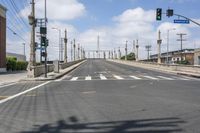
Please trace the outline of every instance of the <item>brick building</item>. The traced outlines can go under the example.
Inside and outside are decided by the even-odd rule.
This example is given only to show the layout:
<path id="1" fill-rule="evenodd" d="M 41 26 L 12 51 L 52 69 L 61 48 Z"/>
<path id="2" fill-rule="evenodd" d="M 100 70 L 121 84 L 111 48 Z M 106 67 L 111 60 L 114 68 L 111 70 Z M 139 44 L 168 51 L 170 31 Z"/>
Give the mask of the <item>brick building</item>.
<path id="1" fill-rule="evenodd" d="M 0 72 L 6 72 L 6 8 L 4 7 L 0 4 Z"/>

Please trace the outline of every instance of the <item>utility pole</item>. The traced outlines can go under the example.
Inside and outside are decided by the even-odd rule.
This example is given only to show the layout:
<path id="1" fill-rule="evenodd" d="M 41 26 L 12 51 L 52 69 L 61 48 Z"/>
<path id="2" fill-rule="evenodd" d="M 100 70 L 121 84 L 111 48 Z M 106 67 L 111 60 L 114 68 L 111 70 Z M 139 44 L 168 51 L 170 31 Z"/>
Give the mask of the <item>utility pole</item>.
<path id="1" fill-rule="evenodd" d="M 156 63 L 160 64 L 161 62 L 161 44 L 162 42 L 160 29 L 158 33 L 158 38 L 157 42 L 158 46 L 158 62 Z"/>
<path id="2" fill-rule="evenodd" d="M 74 52 L 74 62 L 76 59 L 76 49 L 75 38 L 74 40 L 74 46 L 73 44 Z"/>
<path id="3" fill-rule="evenodd" d="M 23 47 L 23 55 L 26 56 L 25 51 L 25 43 L 22 43 Z"/>
<path id="4" fill-rule="evenodd" d="M 150 59 L 150 55 L 151 47 L 153 46 L 149 45 L 146 45 L 145 47 L 147 51 L 147 57 L 148 61 Z"/>
<path id="5" fill-rule="evenodd" d="M 28 65 L 28 69 L 29 73 L 28 72 L 28 77 L 34 77 L 34 75 L 31 75 L 32 67 L 34 67 L 36 62 L 35 53 L 35 2 L 36 1 L 32 0 L 31 5 L 32 3 L 32 10 L 31 15 L 28 16 L 29 20 L 29 24 L 32 26 L 31 31 L 31 37 L 30 52 L 30 60 Z"/>
<path id="6" fill-rule="evenodd" d="M 167 65 L 169 62 L 169 34 L 171 30 L 177 30 L 174 28 L 170 29 L 168 29 L 167 32 Z"/>
<path id="7" fill-rule="evenodd" d="M 78 60 L 80 60 L 80 44 L 78 44 Z"/>
<path id="8" fill-rule="evenodd" d="M 65 45 L 64 52 L 64 63 L 67 63 L 67 57 L 68 59 L 67 54 L 67 41 L 68 43 L 67 34 L 67 30 L 65 28 L 65 36 L 64 41 Z"/>
<path id="9" fill-rule="evenodd" d="M 118 57 L 120 61 L 121 58 L 121 53 L 120 48 L 119 46 L 118 53 Z"/>
<path id="10" fill-rule="evenodd" d="M 181 33 L 177 34 L 177 35 L 181 36 L 179 37 L 181 38 L 176 40 L 181 42 L 181 52 L 180 50 L 181 58 L 181 63 L 183 60 L 183 50 L 182 52 L 183 48 L 183 41 L 186 41 L 186 39 L 183 39 L 183 36 L 188 34 Z"/>
<path id="11" fill-rule="evenodd" d="M 137 39 L 136 42 L 136 61 L 139 61 L 139 44 Z"/>
<path id="12" fill-rule="evenodd" d="M 135 55 L 135 40 L 133 40 L 133 52 Z"/>
<path id="13" fill-rule="evenodd" d="M 99 54 L 100 50 L 99 41 L 100 38 L 98 34 L 97 41 L 97 53 L 98 57 L 96 58 L 100 58 L 100 52 Z"/>
<path id="14" fill-rule="evenodd" d="M 125 48 L 125 60 L 127 60 L 127 45 L 128 41 L 126 41 Z"/>
<path id="15" fill-rule="evenodd" d="M 73 42 L 71 40 L 71 61 L 73 61 Z"/>

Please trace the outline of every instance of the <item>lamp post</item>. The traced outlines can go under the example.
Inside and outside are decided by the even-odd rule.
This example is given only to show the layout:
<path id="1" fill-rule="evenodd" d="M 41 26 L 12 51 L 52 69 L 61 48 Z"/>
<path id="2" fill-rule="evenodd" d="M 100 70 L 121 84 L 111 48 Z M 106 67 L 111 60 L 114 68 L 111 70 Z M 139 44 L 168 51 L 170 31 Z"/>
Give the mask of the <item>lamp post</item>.
<path id="1" fill-rule="evenodd" d="M 175 30 L 177 29 L 173 28 L 172 29 L 168 29 L 167 32 L 167 65 L 169 62 L 169 35 L 170 31 Z"/>
<path id="2" fill-rule="evenodd" d="M 60 54 L 61 50 L 61 29 L 53 27 L 52 29 L 54 29 L 58 31 L 59 33 L 59 62 L 61 58 L 61 52 Z"/>

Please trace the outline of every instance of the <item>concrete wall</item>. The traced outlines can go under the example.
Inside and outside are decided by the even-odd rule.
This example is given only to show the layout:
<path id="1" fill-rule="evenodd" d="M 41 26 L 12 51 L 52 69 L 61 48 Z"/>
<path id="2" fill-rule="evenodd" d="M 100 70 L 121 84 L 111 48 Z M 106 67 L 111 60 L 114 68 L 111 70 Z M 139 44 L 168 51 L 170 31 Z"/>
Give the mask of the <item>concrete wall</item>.
<path id="1" fill-rule="evenodd" d="M 0 7 L 0 72 L 6 72 L 6 10 L 1 4 Z"/>
<path id="2" fill-rule="evenodd" d="M 28 77 L 30 78 L 34 78 L 39 76 L 45 73 L 45 66 L 43 65 L 39 65 L 41 66 L 36 66 L 32 67 L 32 70 L 28 73 Z M 48 72 L 52 72 L 54 69 L 54 65 L 50 64 L 52 65 L 47 65 L 48 67 Z"/>
<path id="3" fill-rule="evenodd" d="M 60 69 L 64 69 L 68 67 L 78 63 L 84 60 L 77 60 L 79 61 L 74 61 L 66 63 L 61 63 L 60 65 Z"/>
<path id="4" fill-rule="evenodd" d="M 194 53 L 194 65 L 200 65 L 200 49 L 196 49 Z"/>
<path id="5" fill-rule="evenodd" d="M 38 66 L 32 67 L 32 71 L 29 72 L 28 75 L 29 78 L 33 78 L 38 77 L 45 73 L 45 66 L 43 65 Z M 78 63 L 84 60 L 79 60 L 77 61 L 76 61 L 65 63 L 60 64 L 60 69 L 64 69 L 68 67 Z M 49 65 L 48 66 L 48 72 L 53 72 L 54 70 L 54 66 L 55 65 L 51 64 Z"/>
<path id="6" fill-rule="evenodd" d="M 159 64 L 155 63 L 143 62 L 129 61 L 115 60 L 111 60 L 109 61 L 113 61 L 117 63 L 120 63 L 133 66 L 143 68 L 155 70 L 168 71 L 184 72 L 186 72 L 200 74 L 200 66 L 182 65 L 175 65 Z"/>
<path id="7" fill-rule="evenodd" d="M 17 61 L 26 61 L 26 56 L 24 55 L 12 53 L 6 53 L 6 57 L 16 57 L 17 59 Z"/>

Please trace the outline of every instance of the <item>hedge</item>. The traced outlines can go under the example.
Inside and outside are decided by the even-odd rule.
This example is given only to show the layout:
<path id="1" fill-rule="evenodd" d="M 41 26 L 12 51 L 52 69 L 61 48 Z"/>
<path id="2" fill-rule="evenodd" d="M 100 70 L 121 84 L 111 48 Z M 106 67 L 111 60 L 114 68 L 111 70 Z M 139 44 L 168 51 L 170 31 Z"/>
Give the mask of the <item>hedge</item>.
<path id="1" fill-rule="evenodd" d="M 28 63 L 28 62 L 21 61 L 17 61 L 17 58 L 15 57 L 7 57 L 6 60 L 7 64 L 6 62 L 7 70 L 9 71 L 22 70 L 26 70 Z"/>

